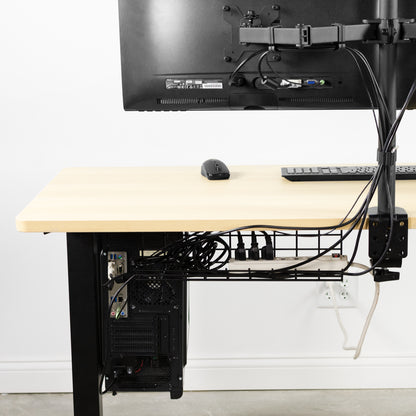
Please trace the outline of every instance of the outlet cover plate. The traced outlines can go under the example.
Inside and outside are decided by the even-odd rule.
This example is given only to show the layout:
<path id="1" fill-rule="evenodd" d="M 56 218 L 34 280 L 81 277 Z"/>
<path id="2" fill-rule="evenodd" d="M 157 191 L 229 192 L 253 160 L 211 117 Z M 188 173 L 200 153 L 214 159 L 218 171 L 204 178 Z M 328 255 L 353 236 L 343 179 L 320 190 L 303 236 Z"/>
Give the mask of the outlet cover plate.
<path id="1" fill-rule="evenodd" d="M 338 308 L 353 308 L 357 307 L 358 297 L 358 279 L 346 276 L 344 276 L 344 280 L 341 282 L 323 282 L 317 283 L 317 292 L 316 296 L 318 308 L 327 308 L 334 309 L 334 303 L 329 286 L 329 284 L 332 284 L 336 305 L 337 303 Z"/>

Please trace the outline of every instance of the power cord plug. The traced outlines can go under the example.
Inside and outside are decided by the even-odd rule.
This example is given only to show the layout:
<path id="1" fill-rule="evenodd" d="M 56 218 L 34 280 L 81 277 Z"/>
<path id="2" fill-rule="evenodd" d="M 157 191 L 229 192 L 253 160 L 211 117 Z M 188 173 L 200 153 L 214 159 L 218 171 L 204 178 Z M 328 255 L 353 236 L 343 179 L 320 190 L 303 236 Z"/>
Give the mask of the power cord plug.
<path id="1" fill-rule="evenodd" d="M 274 258 L 274 250 L 271 237 L 270 236 L 268 233 L 263 231 L 264 237 L 265 235 L 266 245 L 262 247 L 261 251 L 262 255 L 262 258 L 266 260 L 273 260 Z"/>
<path id="2" fill-rule="evenodd" d="M 237 247 L 235 251 L 235 259 L 241 261 L 245 261 L 246 259 L 246 252 L 245 247 L 242 236 L 240 232 L 238 232 L 238 242 Z"/>
<path id="3" fill-rule="evenodd" d="M 249 258 L 252 260 L 259 260 L 260 256 L 260 253 L 257 241 L 257 239 L 256 235 L 254 231 L 252 231 L 251 236 L 251 247 L 249 250 Z"/>

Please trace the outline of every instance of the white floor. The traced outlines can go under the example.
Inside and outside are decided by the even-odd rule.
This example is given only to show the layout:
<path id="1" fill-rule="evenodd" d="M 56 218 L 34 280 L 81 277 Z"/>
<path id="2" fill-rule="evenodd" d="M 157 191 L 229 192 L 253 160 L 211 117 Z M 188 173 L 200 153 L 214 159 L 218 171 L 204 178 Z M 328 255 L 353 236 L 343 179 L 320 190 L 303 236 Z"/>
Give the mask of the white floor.
<path id="1" fill-rule="evenodd" d="M 416 390 L 407 390 L 318 390 L 296 391 L 244 391 L 222 392 L 185 392 L 181 399 L 172 401 L 167 393 L 126 393 L 115 396 L 107 395 L 103 398 L 103 416 L 241 416 L 380 416 L 416 416 Z M 10 394 L 0 396 L 0 416 L 46 416 L 50 415 L 73 416 L 72 394 Z"/>

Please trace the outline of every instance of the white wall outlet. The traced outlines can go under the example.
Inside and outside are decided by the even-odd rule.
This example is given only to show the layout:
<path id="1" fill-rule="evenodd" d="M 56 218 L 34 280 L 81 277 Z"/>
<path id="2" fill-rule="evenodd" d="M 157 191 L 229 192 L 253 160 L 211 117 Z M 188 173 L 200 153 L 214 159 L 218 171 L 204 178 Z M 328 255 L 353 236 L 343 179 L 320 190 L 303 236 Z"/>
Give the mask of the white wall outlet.
<path id="1" fill-rule="evenodd" d="M 321 282 L 317 284 L 317 308 L 334 308 L 334 300 L 333 302 L 331 291 L 327 283 L 332 284 L 335 301 L 339 308 L 353 308 L 357 306 L 358 296 L 358 279 L 344 276 L 344 281 L 340 282 Z"/>

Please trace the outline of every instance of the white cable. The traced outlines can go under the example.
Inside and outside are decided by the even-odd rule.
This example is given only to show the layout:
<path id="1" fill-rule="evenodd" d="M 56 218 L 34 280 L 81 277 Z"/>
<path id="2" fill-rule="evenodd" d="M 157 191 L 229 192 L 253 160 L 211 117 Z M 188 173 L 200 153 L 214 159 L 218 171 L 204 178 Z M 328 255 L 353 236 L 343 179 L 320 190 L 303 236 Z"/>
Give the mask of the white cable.
<path id="1" fill-rule="evenodd" d="M 357 346 L 356 352 L 353 358 L 356 359 L 359 357 L 366 335 L 368 329 L 375 310 L 378 302 L 380 291 L 380 284 L 379 282 L 375 282 L 375 292 L 373 302 L 369 312 L 364 326 L 361 334 L 359 342 Z"/>
<path id="2" fill-rule="evenodd" d="M 365 270 L 369 269 L 369 266 L 359 263 L 352 263 L 350 267 L 360 268 L 361 269 Z M 371 272 L 370 272 L 371 274 L 373 273 Z"/>
<path id="3" fill-rule="evenodd" d="M 346 329 L 342 322 L 341 317 L 339 310 L 338 305 L 336 301 L 335 294 L 333 287 L 333 282 L 328 282 L 327 284 L 330 292 L 334 309 L 337 319 L 339 325 L 342 331 L 344 336 L 344 340 L 342 348 L 345 350 L 352 350 L 356 351 L 357 347 L 351 346 L 347 346 L 348 342 L 348 334 Z"/>
<path id="4" fill-rule="evenodd" d="M 375 291 L 373 301 L 365 322 L 357 347 L 347 346 L 348 338 L 348 334 L 342 322 L 341 317 L 338 306 L 336 300 L 332 282 L 328 282 L 328 286 L 331 294 L 332 300 L 338 323 L 343 333 L 344 337 L 343 350 L 355 350 L 354 359 L 357 359 L 360 355 L 363 344 L 370 324 L 376 308 L 378 301 L 380 293 L 380 283 L 375 281 Z M 358 263 L 352 263 L 351 266 L 365 270 L 368 269 L 368 266 Z M 369 273 L 373 274 L 372 272 Z"/>

